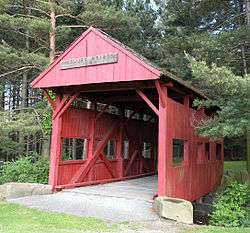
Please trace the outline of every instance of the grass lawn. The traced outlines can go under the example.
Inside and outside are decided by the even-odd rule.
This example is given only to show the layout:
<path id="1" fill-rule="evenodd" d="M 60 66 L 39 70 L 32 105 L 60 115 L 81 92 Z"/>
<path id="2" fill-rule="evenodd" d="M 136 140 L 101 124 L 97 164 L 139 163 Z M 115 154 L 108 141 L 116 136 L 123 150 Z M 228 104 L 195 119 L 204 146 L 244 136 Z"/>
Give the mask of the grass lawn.
<path id="1" fill-rule="evenodd" d="M 63 214 L 40 211 L 39 210 L 26 208 L 15 204 L 0 202 L 0 233 L 71 233 L 94 232 L 123 232 L 125 229 L 125 232 L 147 232 L 154 231 L 158 228 L 160 232 L 173 233 L 171 232 L 190 233 L 250 233 L 250 228 L 229 228 L 205 226 L 181 226 L 172 228 L 167 221 L 165 226 L 164 223 L 157 226 L 148 222 L 147 225 L 139 223 L 116 224 L 108 223 L 104 221 L 92 218 L 70 216 Z"/>
<path id="2" fill-rule="evenodd" d="M 225 161 L 224 164 L 224 171 L 232 171 L 236 172 L 241 171 L 246 171 L 246 161 Z"/>
<path id="3" fill-rule="evenodd" d="M 92 232 L 112 232 L 117 231 L 117 225 L 113 224 L 109 224 L 106 222 L 92 218 L 83 218 L 66 215 L 62 214 L 47 212 L 40 211 L 38 210 L 25 208 L 15 204 L 0 202 L 0 233 L 69 233 Z"/>
<path id="4" fill-rule="evenodd" d="M 187 229 L 185 229 L 183 233 L 248 233 L 250 232 L 250 228 L 226 228 L 222 227 L 206 226 L 200 226 L 198 227 L 194 227 Z"/>

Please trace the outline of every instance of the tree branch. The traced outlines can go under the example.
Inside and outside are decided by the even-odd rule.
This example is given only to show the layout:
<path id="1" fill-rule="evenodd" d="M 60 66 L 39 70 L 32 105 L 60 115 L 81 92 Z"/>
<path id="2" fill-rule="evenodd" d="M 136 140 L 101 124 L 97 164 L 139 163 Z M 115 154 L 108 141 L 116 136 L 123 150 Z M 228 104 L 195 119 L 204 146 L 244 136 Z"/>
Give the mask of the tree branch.
<path id="1" fill-rule="evenodd" d="M 62 28 L 89 28 L 89 26 L 85 25 L 63 25 L 58 27 Z"/>
<path id="2" fill-rule="evenodd" d="M 24 70 L 29 69 L 35 68 L 41 70 L 36 66 L 26 66 L 19 68 L 12 71 L 7 72 L 3 74 L 0 74 L 0 78 L 4 77 L 11 74 Z"/>
<path id="3" fill-rule="evenodd" d="M 71 15 L 72 14 L 60 14 L 55 16 L 56 18 L 56 19 L 60 17 L 67 17 L 78 20 L 78 21 L 82 22 L 84 21 L 79 18 L 79 17 Z"/>
<path id="4" fill-rule="evenodd" d="M 39 21 L 40 18 L 36 16 L 30 15 L 21 14 L 17 13 L 19 14 L 15 14 L 12 16 L 19 16 L 33 19 L 38 19 Z"/>
<path id="5" fill-rule="evenodd" d="M 42 44 L 47 45 L 47 42 L 41 39 L 42 38 L 37 39 L 39 38 L 31 36 L 30 35 L 22 32 L 16 29 L 15 31 L 15 29 L 5 28 L 0 28 L 0 30 L 3 30 L 8 31 L 9 30 L 24 36 L 32 39 L 36 41 L 38 39 L 38 41 L 42 42 Z"/>
<path id="6" fill-rule="evenodd" d="M 24 110 L 30 110 L 34 111 L 35 117 L 37 120 L 37 122 L 42 132 L 43 136 L 45 136 L 45 133 L 43 129 L 39 114 L 35 108 L 29 107 L 23 107 L 25 108 L 21 108 L 8 110 L 8 112 L 20 112 Z"/>
<path id="7" fill-rule="evenodd" d="M 227 19 L 223 22 L 218 25 L 217 25 L 213 28 L 209 29 L 209 31 L 213 31 L 218 29 L 220 27 L 234 19 L 240 17 L 240 16 L 246 14 L 243 12 L 239 14 L 234 16 L 235 17 L 232 17 L 228 19 Z"/>
<path id="8" fill-rule="evenodd" d="M 47 12 L 40 9 L 28 6 L 27 8 L 27 6 L 25 7 L 21 5 L 8 5 L 8 7 L 11 7 L 24 8 L 36 11 L 46 15 L 46 16 L 50 17 L 50 16 Z"/>

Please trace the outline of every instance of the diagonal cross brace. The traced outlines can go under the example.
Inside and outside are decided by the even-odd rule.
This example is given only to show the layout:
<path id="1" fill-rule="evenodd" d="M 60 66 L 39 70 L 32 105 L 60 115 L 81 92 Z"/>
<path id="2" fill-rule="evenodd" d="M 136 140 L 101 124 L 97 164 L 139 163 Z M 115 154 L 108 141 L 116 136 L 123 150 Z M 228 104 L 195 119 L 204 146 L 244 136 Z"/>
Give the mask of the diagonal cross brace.
<path id="1" fill-rule="evenodd" d="M 108 141 L 112 136 L 115 132 L 120 126 L 123 120 L 123 119 L 118 120 L 120 121 L 115 122 L 109 132 L 105 135 L 104 139 L 100 142 L 95 151 L 93 155 L 76 173 L 73 177 L 71 181 L 71 183 L 78 183 L 81 178 L 86 176 L 91 168 L 92 168 L 99 156 L 103 151 Z"/>
<path id="2" fill-rule="evenodd" d="M 103 151 L 109 139 L 110 139 L 117 129 L 119 129 L 121 125 L 123 122 L 124 118 L 122 117 L 120 120 L 114 123 L 109 132 L 105 135 L 104 139 L 100 142 L 95 151 L 93 154 L 93 156 L 88 160 L 84 164 L 76 173 L 71 180 L 71 183 L 77 183 L 85 177 L 93 166 L 100 155 Z M 125 121 L 124 125 L 127 123 L 136 112 L 133 112 L 130 116 L 130 118 L 127 118 Z M 114 172 L 113 175 L 115 175 Z"/>
<path id="3" fill-rule="evenodd" d="M 125 172 L 125 176 L 127 176 L 128 172 L 133 164 L 136 157 L 137 157 L 138 151 L 139 150 L 135 150 L 132 155 L 130 160 L 126 168 Z"/>
<path id="4" fill-rule="evenodd" d="M 69 95 L 65 95 L 61 101 L 60 101 L 59 105 L 58 105 L 53 113 L 53 117 L 52 115 L 53 121 L 55 119 L 63 107 L 67 101 L 69 97 Z"/>
<path id="5" fill-rule="evenodd" d="M 55 110 L 53 114 L 53 119 L 55 119 L 57 117 L 63 116 L 62 115 L 69 107 L 78 96 L 80 94 L 78 93 L 71 96 L 69 95 L 65 95 L 60 103 Z"/>
<path id="6" fill-rule="evenodd" d="M 103 161 L 106 167 L 110 174 L 111 174 L 112 178 L 115 178 L 116 176 L 115 172 L 113 171 L 112 166 L 110 162 L 107 158 L 107 157 L 104 153 L 103 151 L 99 156 Z"/>
<path id="7" fill-rule="evenodd" d="M 137 89 L 136 90 L 136 91 L 138 94 L 149 106 L 156 114 L 157 115 L 159 115 L 159 111 L 155 106 L 148 98 L 141 90 Z"/>
<path id="8" fill-rule="evenodd" d="M 104 113 L 106 109 L 107 110 L 110 105 L 111 104 L 106 104 L 105 107 L 101 110 L 102 111 L 98 113 L 95 118 L 95 120 L 96 122 L 98 118 L 99 119 Z"/>
<path id="9" fill-rule="evenodd" d="M 80 93 L 76 94 L 72 96 L 71 96 L 69 100 L 61 110 L 58 115 L 58 117 L 62 116 L 62 115 L 69 107 L 78 96 L 79 94 Z"/>

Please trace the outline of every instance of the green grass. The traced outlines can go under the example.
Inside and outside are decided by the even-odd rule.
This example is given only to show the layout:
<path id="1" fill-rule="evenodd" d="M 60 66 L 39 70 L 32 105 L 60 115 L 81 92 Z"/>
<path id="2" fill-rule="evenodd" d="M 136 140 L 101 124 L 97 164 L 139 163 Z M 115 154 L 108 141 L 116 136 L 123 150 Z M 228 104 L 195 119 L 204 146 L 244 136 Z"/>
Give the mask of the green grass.
<path id="1" fill-rule="evenodd" d="M 55 213 L 41 211 L 34 209 L 30 209 L 14 204 L 0 202 L 0 233 L 70 233 L 93 232 L 112 232 L 117 231 L 118 226 L 114 224 L 110 224 L 106 222 L 92 218 L 84 218 Z"/>
<path id="2" fill-rule="evenodd" d="M 192 227 L 183 231 L 183 233 L 248 233 L 250 232 L 250 228 L 238 228 L 230 227 L 232 228 L 224 227 L 206 226 L 200 226 L 196 227 Z"/>
<path id="3" fill-rule="evenodd" d="M 246 161 L 225 161 L 224 164 L 224 171 L 235 171 L 233 172 L 242 171 L 246 171 Z"/>
<path id="4" fill-rule="evenodd" d="M 23 207 L 19 205 L 2 202 L 0 202 L 0 233 L 66 233 L 101 232 L 119 232 L 120 225 L 125 226 L 124 230 L 128 230 L 128 232 L 135 232 L 140 231 L 140 224 L 137 226 L 134 222 L 132 225 L 128 222 L 124 222 L 119 225 L 115 224 L 108 223 L 104 221 L 93 218 L 87 218 L 71 216 L 63 214 L 54 213 L 36 210 Z M 250 228 L 229 228 L 206 226 L 191 226 L 183 227 L 179 226 L 183 233 L 250 233 Z M 150 225 L 148 231 L 155 230 L 155 227 L 151 229 Z M 166 232 L 172 232 L 171 228 L 166 230 Z M 146 230 L 143 227 L 142 230 Z"/>

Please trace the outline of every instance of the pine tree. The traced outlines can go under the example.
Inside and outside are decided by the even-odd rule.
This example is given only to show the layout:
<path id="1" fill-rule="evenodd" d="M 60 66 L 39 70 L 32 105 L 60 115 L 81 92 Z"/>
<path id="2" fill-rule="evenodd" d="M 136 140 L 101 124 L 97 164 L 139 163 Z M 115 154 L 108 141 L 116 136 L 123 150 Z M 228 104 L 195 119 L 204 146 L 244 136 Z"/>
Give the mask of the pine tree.
<path id="1" fill-rule="evenodd" d="M 1 139 L 7 143 L 15 145 L 16 150 L 9 148 L 9 152 L 7 153 L 5 143 L 1 143 L 0 150 L 1 151 L 8 154 L 18 150 L 21 155 L 24 151 L 24 146 L 29 147 L 29 138 L 34 138 L 36 134 L 40 135 L 38 138 L 42 135 L 44 154 L 48 154 L 48 137 L 50 133 L 50 125 L 48 122 L 50 118 L 51 110 L 44 102 L 41 92 L 30 89 L 28 83 L 33 79 L 53 61 L 55 57 L 68 47 L 71 42 L 91 25 L 98 27 L 110 33 L 124 42 L 128 43 L 133 40 L 134 36 L 138 30 L 138 20 L 134 17 L 130 16 L 120 8 L 118 2 L 113 4 L 106 2 L 104 5 L 102 1 L 55 1 L 51 0 L 45 1 L 34 1 L 19 0 L 15 1 L 3 0 L 0 3 L 0 28 L 1 32 L 0 37 L 0 75 L 1 99 L 0 103 L 2 107 L 6 112 L 2 112 L 3 116 L 7 115 L 10 118 L 2 117 L 0 120 Z M 38 126 L 35 133 L 30 123 L 31 119 Z M 10 124 L 6 124 L 6 119 L 18 127 L 12 128 Z M 10 138 L 9 135 L 16 135 Z"/>
<path id="2" fill-rule="evenodd" d="M 191 1 L 193 0 L 181 1 L 170 0 L 166 2 L 161 19 L 161 25 L 164 36 L 161 42 L 161 55 L 159 59 L 161 66 L 169 69 L 187 79 L 191 77 L 191 72 L 188 66 L 189 63 L 185 56 L 185 52 L 200 60 L 204 60 L 210 65 L 213 61 L 218 65 L 226 65 L 237 74 L 243 74 L 243 66 L 241 49 L 240 45 L 246 41 L 249 36 L 249 30 L 246 26 L 245 21 L 245 6 L 244 1 L 240 0 L 226 1 L 212 1 L 208 0 L 200 1 Z"/>

